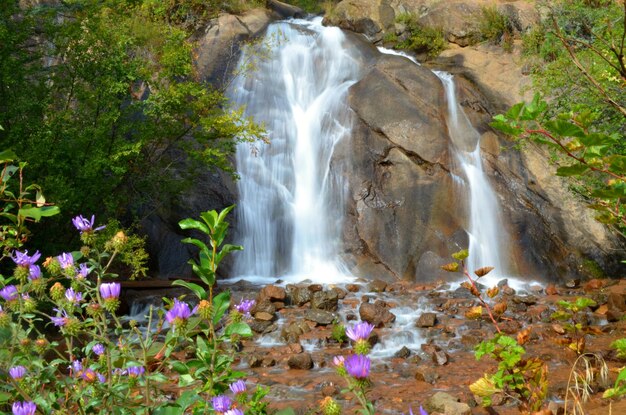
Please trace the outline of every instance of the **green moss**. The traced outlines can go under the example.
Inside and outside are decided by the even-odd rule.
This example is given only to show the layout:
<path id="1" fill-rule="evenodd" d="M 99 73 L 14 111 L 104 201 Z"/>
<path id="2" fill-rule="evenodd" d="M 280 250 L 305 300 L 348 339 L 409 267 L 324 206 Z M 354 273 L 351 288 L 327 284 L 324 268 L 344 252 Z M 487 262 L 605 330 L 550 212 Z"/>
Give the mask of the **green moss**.
<path id="1" fill-rule="evenodd" d="M 600 267 L 597 262 L 591 259 L 587 259 L 582 262 L 582 271 L 593 278 L 597 278 L 599 279 L 607 277 Z"/>

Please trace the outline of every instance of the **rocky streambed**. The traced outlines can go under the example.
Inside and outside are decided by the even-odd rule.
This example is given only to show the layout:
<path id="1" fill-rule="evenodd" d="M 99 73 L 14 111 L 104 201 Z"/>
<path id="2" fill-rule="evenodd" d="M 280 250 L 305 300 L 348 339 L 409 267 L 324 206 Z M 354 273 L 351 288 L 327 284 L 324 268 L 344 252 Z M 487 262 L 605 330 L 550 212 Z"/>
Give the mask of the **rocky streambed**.
<path id="1" fill-rule="evenodd" d="M 478 405 L 468 386 L 486 373 L 494 373 L 497 365 L 493 359 L 486 358 L 476 361 L 473 347 L 495 334 L 495 328 L 485 313 L 479 318 L 469 319 L 465 314 L 479 302 L 469 290 L 457 284 L 439 283 L 428 285 L 405 282 L 364 281 L 340 286 L 325 286 L 307 282 L 283 285 L 279 282 L 261 287 L 242 282 L 222 287 L 232 290 L 234 298 L 254 298 L 257 302 L 249 322 L 255 333 L 254 339 L 245 341 L 237 363 L 237 368 L 249 373 L 248 382 L 270 386 L 271 408 L 292 407 L 299 414 L 314 413 L 327 395 L 341 403 L 347 413 L 353 413 L 358 407 L 351 396 L 340 392 L 345 386 L 344 380 L 336 374 L 332 362 L 333 356 L 351 354 L 351 346 L 333 339 L 333 324 L 341 323 L 349 327 L 359 321 L 368 321 L 376 326 L 370 341 L 373 345 L 370 399 L 375 402 L 377 413 L 408 413 L 408 408 L 423 406 L 431 413 L 460 414 L 519 414 L 515 403 L 503 396 L 495 396 L 493 408 L 485 409 Z M 573 280 L 561 285 L 532 285 L 516 290 L 501 281 L 497 301 L 508 305 L 499 322 L 501 330 L 515 339 L 522 330 L 525 338 L 526 357 L 538 357 L 548 364 L 549 402 L 545 405 L 555 414 L 562 412 L 571 369 L 579 355 L 568 346 L 571 336 L 565 329 L 568 324 L 551 318 L 561 300 L 572 302 L 581 297 L 594 299 L 596 304 L 578 313 L 577 320 L 583 325 L 585 352 L 598 354 L 609 367 L 608 383 L 593 382 L 590 401 L 584 404 L 586 414 L 626 413 L 626 402 L 601 399 L 602 391 L 613 383 L 623 363 L 609 346 L 613 341 L 626 336 L 626 280 L 595 280 L 583 283 Z"/>

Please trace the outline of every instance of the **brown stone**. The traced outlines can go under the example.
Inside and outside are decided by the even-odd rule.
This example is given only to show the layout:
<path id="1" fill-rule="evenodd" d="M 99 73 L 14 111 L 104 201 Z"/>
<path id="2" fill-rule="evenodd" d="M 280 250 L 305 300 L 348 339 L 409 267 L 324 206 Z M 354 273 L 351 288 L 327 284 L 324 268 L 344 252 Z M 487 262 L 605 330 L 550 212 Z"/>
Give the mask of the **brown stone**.
<path id="1" fill-rule="evenodd" d="M 377 280 L 372 281 L 368 286 L 369 291 L 373 292 L 377 292 L 379 293 L 384 292 L 388 285 L 385 281 L 379 279 L 375 279 Z"/>
<path id="2" fill-rule="evenodd" d="M 377 327 L 383 327 L 384 325 L 395 322 L 396 316 L 384 307 L 379 305 L 367 303 L 362 303 L 359 309 L 359 313 L 361 320 L 368 322 L 373 325 Z"/>
<path id="3" fill-rule="evenodd" d="M 547 295 L 558 295 L 559 293 L 559 292 L 555 284 L 550 284 L 546 287 L 546 291 L 545 289 Z"/>
<path id="4" fill-rule="evenodd" d="M 261 321 L 272 321 L 274 318 L 275 316 L 276 315 L 265 312 L 259 312 L 254 314 L 254 318 Z"/>
<path id="5" fill-rule="evenodd" d="M 314 364 L 310 353 L 299 353 L 301 354 L 296 354 L 289 357 L 288 362 L 287 362 L 290 369 L 294 369 L 309 370 L 313 368 Z"/>
<path id="6" fill-rule="evenodd" d="M 611 310 L 622 311 L 626 311 L 626 303 L 625 298 L 623 294 L 613 292 L 609 292 L 607 300 L 607 307 Z"/>
<path id="7" fill-rule="evenodd" d="M 426 313 L 422 313 L 418 319 L 415 325 L 418 327 L 423 328 L 434 327 L 437 321 L 435 313 L 428 312 Z"/>
<path id="8" fill-rule="evenodd" d="M 434 384 L 439 377 L 439 376 L 431 367 L 423 366 L 418 367 L 414 377 L 419 382 L 425 382 L 430 384 Z"/>
<path id="9" fill-rule="evenodd" d="M 266 298 L 270 300 L 277 300 L 281 301 L 285 300 L 286 296 L 285 289 L 274 285 L 267 285 L 261 289 L 258 297 L 262 299 Z"/>

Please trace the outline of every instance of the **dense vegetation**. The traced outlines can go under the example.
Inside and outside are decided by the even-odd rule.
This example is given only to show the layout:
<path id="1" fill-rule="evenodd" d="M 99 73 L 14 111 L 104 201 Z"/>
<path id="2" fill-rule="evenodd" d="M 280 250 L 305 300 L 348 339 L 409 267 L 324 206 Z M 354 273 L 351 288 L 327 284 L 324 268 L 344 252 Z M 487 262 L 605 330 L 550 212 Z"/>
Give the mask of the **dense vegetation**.
<path id="1" fill-rule="evenodd" d="M 4 129 L 0 134 L 2 148 L 11 148 L 29 165 L 28 178 L 44 187 L 63 213 L 36 233 L 48 243 L 67 233 L 68 218 L 79 211 L 130 220 L 142 209 L 158 207 L 163 200 L 189 185 L 195 167 L 216 168 L 232 171 L 228 158 L 239 140 L 254 140 L 260 131 L 255 125 L 242 117 L 240 112 L 230 108 L 224 94 L 198 78 L 192 65 L 192 45 L 188 40 L 189 30 L 203 20 L 215 15 L 220 9 L 241 10 L 247 3 L 209 3 L 190 0 L 164 2 L 151 0 L 106 1 L 79 0 L 21 9 L 16 0 L 0 4 L 0 124 Z"/>
<path id="2" fill-rule="evenodd" d="M 579 0 L 551 2 L 542 9 L 546 17 L 542 23 L 524 36 L 524 49 L 532 68 L 534 88 L 539 93 L 532 103 L 515 105 L 505 116 L 496 117 L 494 126 L 515 136 L 528 138 L 551 149 L 557 168 L 557 175 L 573 177 L 576 181 L 572 189 L 590 202 L 590 207 L 598 211 L 597 220 L 612 225 L 623 234 L 626 227 L 626 143 L 624 139 L 626 132 L 626 4 L 614 1 Z"/>

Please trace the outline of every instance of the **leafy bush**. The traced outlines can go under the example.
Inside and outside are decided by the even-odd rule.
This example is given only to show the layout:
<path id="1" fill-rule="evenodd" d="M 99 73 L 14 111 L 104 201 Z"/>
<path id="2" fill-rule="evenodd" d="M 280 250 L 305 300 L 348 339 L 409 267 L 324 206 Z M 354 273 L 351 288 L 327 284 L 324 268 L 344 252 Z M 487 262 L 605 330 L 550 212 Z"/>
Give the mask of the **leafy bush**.
<path id="1" fill-rule="evenodd" d="M 431 57 L 436 57 L 446 48 L 447 44 L 444 34 L 443 29 L 424 26 L 418 23 L 416 16 L 408 13 L 403 13 L 396 16 L 396 22 L 405 25 L 408 35 L 405 39 L 400 41 L 394 47 L 398 49 L 410 50 L 416 53 L 424 53 Z"/>
<path id="2" fill-rule="evenodd" d="M 511 51 L 513 43 L 513 27 L 509 17 L 499 11 L 496 6 L 486 6 L 481 9 L 481 17 L 479 21 L 479 31 L 478 36 L 480 41 L 488 41 L 493 44 L 500 45 L 507 51 Z"/>

